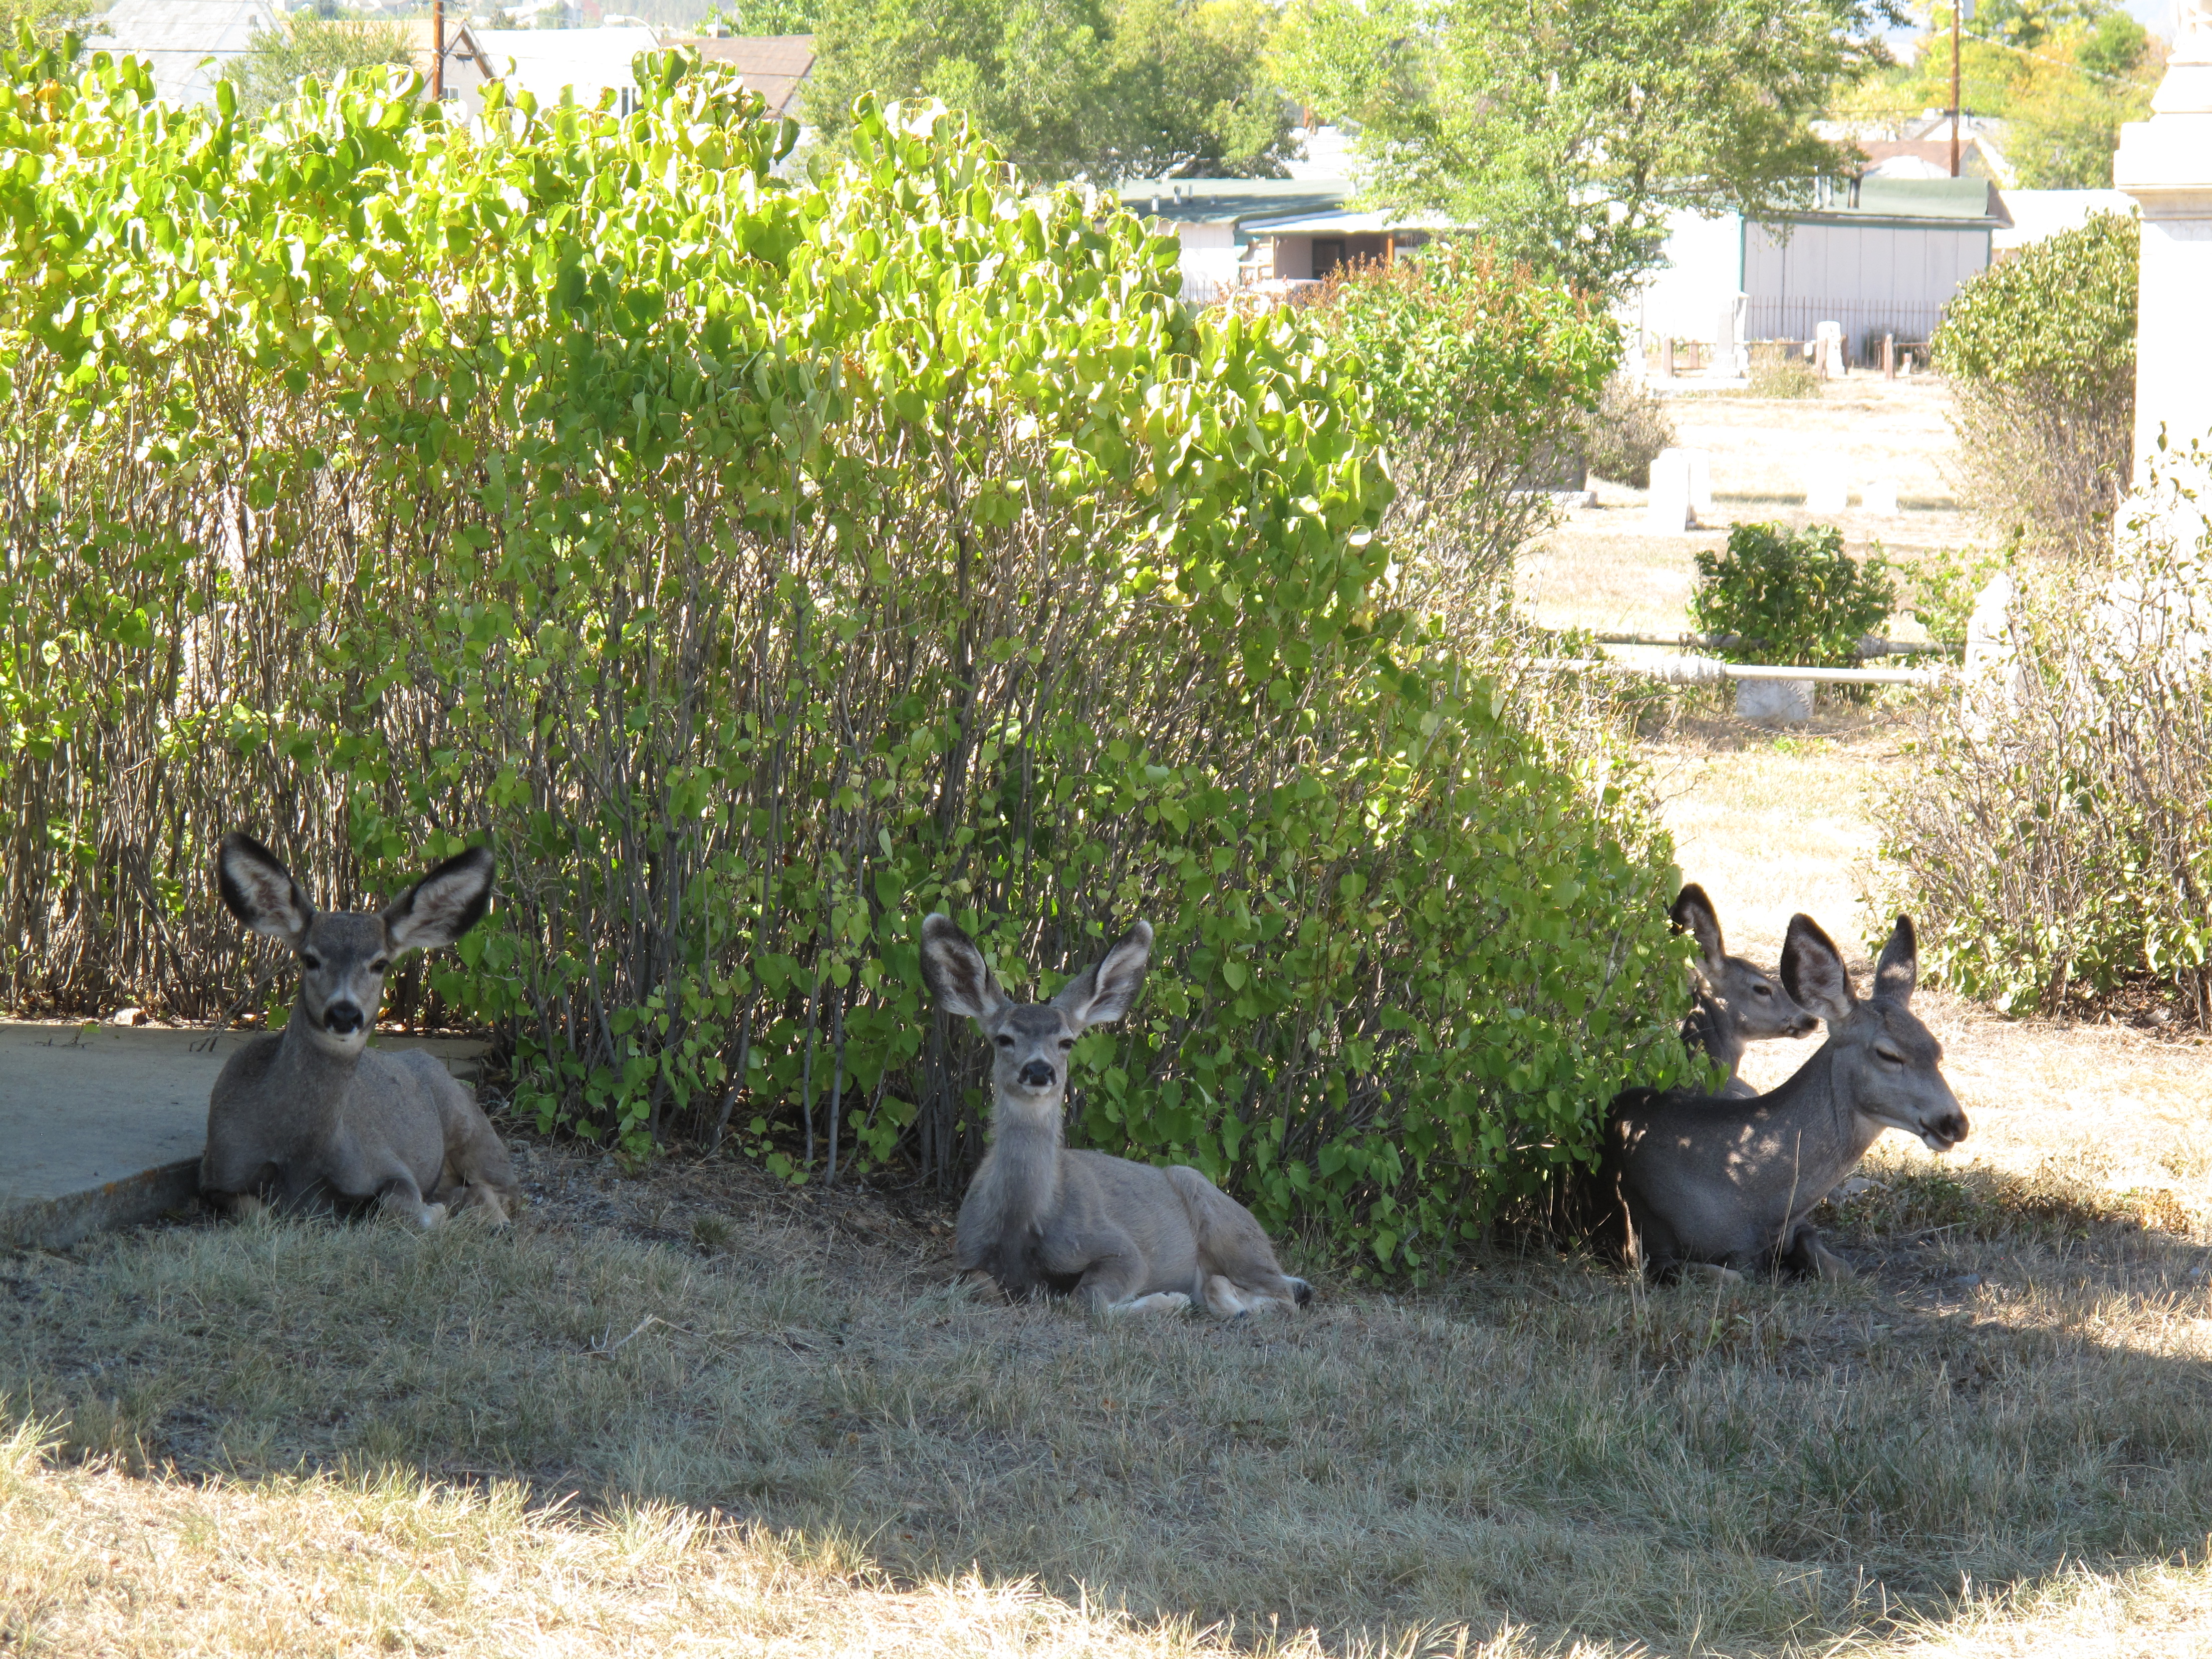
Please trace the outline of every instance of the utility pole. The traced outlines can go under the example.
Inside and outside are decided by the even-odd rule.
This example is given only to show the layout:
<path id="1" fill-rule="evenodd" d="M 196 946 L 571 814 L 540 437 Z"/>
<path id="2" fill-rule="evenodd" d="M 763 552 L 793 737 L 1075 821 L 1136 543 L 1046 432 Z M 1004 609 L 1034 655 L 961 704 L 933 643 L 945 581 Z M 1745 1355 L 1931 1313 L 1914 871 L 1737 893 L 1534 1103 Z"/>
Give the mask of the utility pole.
<path id="1" fill-rule="evenodd" d="M 1955 179 L 1960 176 L 1960 63 L 1961 15 L 1965 9 L 1966 0 L 1952 0 L 1951 53 L 1952 57 L 1950 105 L 1951 129 L 1949 160 L 1949 176 Z"/>
<path id="2" fill-rule="evenodd" d="M 443 0 L 432 0 L 432 17 L 434 58 L 430 86 L 434 101 L 442 102 L 445 88 L 445 35 Z M 1956 173 L 1956 143 L 1954 132 L 1953 173 Z M 1955 46 L 1954 102 L 1956 98 Z"/>

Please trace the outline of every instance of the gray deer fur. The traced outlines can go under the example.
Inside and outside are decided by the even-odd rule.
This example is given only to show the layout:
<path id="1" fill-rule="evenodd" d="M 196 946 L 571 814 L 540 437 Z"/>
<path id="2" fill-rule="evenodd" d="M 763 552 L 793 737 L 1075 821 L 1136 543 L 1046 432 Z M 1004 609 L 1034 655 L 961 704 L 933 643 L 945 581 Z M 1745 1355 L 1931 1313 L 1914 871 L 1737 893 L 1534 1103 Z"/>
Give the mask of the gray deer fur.
<path id="1" fill-rule="evenodd" d="M 1020 1006 L 1006 998 L 974 943 L 945 915 L 932 915 L 923 922 L 921 958 L 926 980 L 942 1008 L 975 1019 L 994 1046 L 992 1142 L 957 1213 L 957 1242 L 959 1269 L 987 1273 L 1012 1297 L 1071 1293 L 1096 1313 L 1176 1312 L 1197 1304 L 1221 1317 L 1304 1306 L 1313 1293 L 1305 1281 L 1283 1274 L 1267 1235 L 1247 1210 L 1192 1168 L 1153 1166 L 1061 1144 L 1068 1054 L 1088 1026 L 1120 1019 L 1133 1001 L 1146 969 L 1153 932 L 1139 920 L 1127 937 L 1048 1003 Z"/>
<path id="2" fill-rule="evenodd" d="M 226 836 L 217 855 L 218 884 L 226 906 L 252 931 L 286 942 L 302 964 L 300 992 L 283 1031 L 255 1038 L 230 1058 L 212 1088 L 202 1196 L 224 1208 L 250 1212 L 265 1199 L 289 1210 L 368 1204 L 427 1229 L 460 1211 L 480 1210 L 492 1221 L 504 1221 L 518 1194 L 506 1150 L 469 1091 L 436 1058 L 418 1050 L 380 1051 L 366 1048 L 390 965 L 403 951 L 449 944 L 480 920 L 489 902 L 494 866 L 489 850 L 477 847 L 441 863 L 377 913 L 318 913 L 283 865 L 248 836 Z"/>
<path id="3" fill-rule="evenodd" d="M 1728 1077 L 1718 1093 L 1735 1097 L 1755 1097 L 1759 1091 L 1737 1074 L 1749 1042 L 1808 1036 L 1819 1027 L 1819 1018 L 1799 1006 L 1782 985 L 1744 957 L 1728 954 L 1714 906 L 1700 885 L 1690 883 L 1682 888 L 1668 913 L 1675 928 L 1691 936 L 1699 951 L 1694 963 L 1695 1004 L 1681 1030 L 1685 1044 L 1728 1066 Z"/>
<path id="4" fill-rule="evenodd" d="M 1790 995 L 1827 1023 L 1829 1039 L 1789 1080 L 1755 1100 L 1635 1089 L 1616 1100 L 1605 1134 L 1599 1184 L 1615 1220 L 1632 1230 L 1624 1244 L 1662 1279 L 1693 1267 L 1729 1276 L 1750 1270 L 1847 1279 L 1852 1271 L 1825 1247 L 1808 1218 L 1886 1128 L 1898 1128 L 1941 1152 L 1966 1139 L 1968 1121 L 1940 1071 L 1942 1047 L 1908 1006 L 1917 979 L 1917 942 L 1910 919 L 1900 915 L 1877 962 L 1872 996 L 1858 999 L 1835 945 L 1808 915 L 1792 917 L 1780 966 Z"/>

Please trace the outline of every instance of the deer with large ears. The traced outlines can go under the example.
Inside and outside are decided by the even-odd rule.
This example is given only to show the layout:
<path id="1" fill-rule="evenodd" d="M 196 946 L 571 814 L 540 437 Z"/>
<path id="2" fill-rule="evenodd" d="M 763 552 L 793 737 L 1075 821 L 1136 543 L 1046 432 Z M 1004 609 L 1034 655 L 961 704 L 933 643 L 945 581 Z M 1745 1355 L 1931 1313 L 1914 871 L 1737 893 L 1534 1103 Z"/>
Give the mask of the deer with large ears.
<path id="1" fill-rule="evenodd" d="M 1759 1091 L 1737 1074 L 1749 1042 L 1810 1036 L 1819 1026 L 1819 1018 L 1796 1003 L 1784 987 L 1746 958 L 1728 954 L 1715 908 L 1701 886 L 1692 883 L 1684 886 L 1668 912 L 1674 929 L 1688 934 L 1697 945 L 1695 1002 L 1682 1030 L 1685 1043 L 1727 1065 L 1729 1073 L 1718 1092 L 1734 1097 L 1753 1097 Z"/>
<path id="2" fill-rule="evenodd" d="M 1069 1054 L 1086 1028 L 1121 1018 L 1133 1001 L 1147 966 L 1153 932 L 1144 921 L 1047 1004 L 1019 1005 L 1006 998 L 976 946 L 947 915 L 932 915 L 923 922 L 921 958 L 925 977 L 942 1008 L 975 1019 L 994 1046 L 992 1143 L 962 1202 L 957 1222 L 957 1264 L 963 1273 L 984 1272 L 1012 1297 L 1072 1293 L 1095 1313 L 1178 1312 L 1196 1304 L 1221 1317 L 1302 1307 L 1313 1294 L 1305 1281 L 1283 1274 L 1266 1233 L 1246 1209 L 1192 1168 L 1153 1166 L 1061 1144 Z"/>
<path id="3" fill-rule="evenodd" d="M 1941 1046 L 1908 1006 L 1917 981 L 1917 943 L 1910 919 L 1900 915 L 1877 962 L 1872 995 L 1858 999 L 1835 945 L 1808 915 L 1791 919 L 1780 966 L 1785 988 L 1795 1000 L 1827 1023 L 1829 1040 L 1784 1084 L 1754 1099 L 1633 1089 L 1616 1099 L 1605 1133 L 1597 1188 L 1618 1243 L 1663 1278 L 1692 1267 L 1733 1277 L 1747 1269 L 1847 1279 L 1852 1270 L 1824 1246 L 1808 1218 L 1887 1127 L 1899 1129 L 1941 1152 L 1966 1138 L 1968 1120 L 1940 1072 Z"/>
<path id="4" fill-rule="evenodd" d="M 202 1196 L 228 1209 L 250 1209 L 266 1199 L 289 1209 L 375 1205 L 425 1229 L 464 1209 L 503 1221 L 518 1194 L 506 1150 L 472 1096 L 434 1057 L 418 1050 L 379 1051 L 366 1047 L 390 967 L 404 951 L 447 945 L 482 918 L 490 901 L 494 859 L 482 846 L 441 862 L 377 913 L 317 912 L 285 866 L 252 837 L 235 833 L 224 838 L 216 858 L 219 888 L 226 905 L 248 928 L 290 945 L 302 969 L 298 997 L 283 1032 L 252 1039 L 228 1061 L 212 1089 Z"/>

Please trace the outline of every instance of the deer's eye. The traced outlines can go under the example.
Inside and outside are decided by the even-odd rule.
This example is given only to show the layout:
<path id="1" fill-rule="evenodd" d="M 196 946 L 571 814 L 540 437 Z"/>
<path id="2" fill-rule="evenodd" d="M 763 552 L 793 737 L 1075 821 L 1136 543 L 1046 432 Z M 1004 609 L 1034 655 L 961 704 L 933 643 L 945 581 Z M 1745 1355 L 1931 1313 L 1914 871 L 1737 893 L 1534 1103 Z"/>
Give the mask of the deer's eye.
<path id="1" fill-rule="evenodd" d="M 1886 1062 L 1894 1065 L 1904 1065 L 1904 1058 L 1900 1054 L 1886 1048 L 1877 1048 L 1876 1052 L 1878 1057 Z"/>
<path id="2" fill-rule="evenodd" d="M 301 958 L 304 966 L 311 971 L 319 970 L 323 964 L 320 957 L 311 952 L 303 951 Z"/>
<path id="3" fill-rule="evenodd" d="M 369 970 L 375 975 L 381 975 L 386 972 L 390 964 L 388 958 L 380 957 L 368 963 Z"/>
<path id="4" fill-rule="evenodd" d="M 1010 1035 L 1001 1035 L 996 1040 L 998 1045 L 1000 1048 L 1011 1050 L 1014 1046 L 1014 1041 Z"/>
<path id="5" fill-rule="evenodd" d="M 1071 1050 L 1075 1043 L 1075 1039 L 1072 1037 L 1064 1037 L 1059 1041 L 1059 1048 L 1064 1051 Z"/>
<path id="6" fill-rule="evenodd" d="M 1763 998 L 1770 998 L 1772 994 L 1770 987 L 1763 982 L 1756 982 L 1753 988 L 1754 995 Z"/>

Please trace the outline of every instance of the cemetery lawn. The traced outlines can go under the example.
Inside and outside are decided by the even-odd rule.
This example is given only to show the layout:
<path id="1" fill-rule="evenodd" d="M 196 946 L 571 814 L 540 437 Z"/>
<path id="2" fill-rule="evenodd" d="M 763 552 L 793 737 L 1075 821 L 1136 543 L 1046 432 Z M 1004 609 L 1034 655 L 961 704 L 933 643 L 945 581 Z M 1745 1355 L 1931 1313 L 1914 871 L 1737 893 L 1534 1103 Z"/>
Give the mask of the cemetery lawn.
<path id="1" fill-rule="evenodd" d="M 952 1285 L 946 1212 L 890 1194 L 788 1193 L 731 1164 L 671 1162 L 639 1175 L 542 1144 L 522 1148 L 532 1206 L 509 1231 L 186 1222 L 0 1261 L 0 1386 L 18 1431 L 0 1467 L 0 1626 L 10 1651 L 70 1653 L 2182 1653 L 2212 1650 L 2212 1048 L 2123 1027 L 2017 1024 L 1923 993 L 1974 1135 L 1946 1160 L 1888 1137 L 1830 1226 L 1863 1276 L 1852 1285 L 1642 1291 L 1604 1267 L 1498 1243 L 1418 1292 L 1358 1283 L 1345 1263 L 1286 1252 L 1322 1289 L 1307 1316 L 1272 1324 L 1095 1323 L 1062 1307 L 1007 1308 Z M 1711 886 L 1735 945 L 1771 960 L 1790 908 L 1813 908 L 1864 964 L 1850 867 L 1868 843 L 1863 788 L 1893 739 L 1856 714 L 1783 743 L 1718 719 L 1680 723 L 1653 747 L 1687 871 Z M 1771 1084 L 1809 1043 L 1755 1049 L 1753 1075 Z M 1769 861 L 1813 801 L 1800 863 Z"/>

